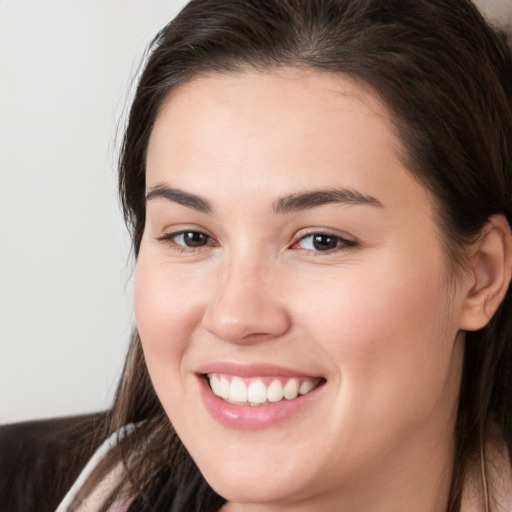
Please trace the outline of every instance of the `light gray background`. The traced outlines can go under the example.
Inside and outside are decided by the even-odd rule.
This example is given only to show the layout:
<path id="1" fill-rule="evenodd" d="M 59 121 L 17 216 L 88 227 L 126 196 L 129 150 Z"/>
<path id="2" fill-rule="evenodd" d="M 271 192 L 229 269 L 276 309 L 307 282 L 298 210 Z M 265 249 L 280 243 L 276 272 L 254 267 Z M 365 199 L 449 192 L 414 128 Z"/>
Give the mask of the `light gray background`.
<path id="1" fill-rule="evenodd" d="M 185 4 L 185 0 L 0 0 L 0 423 L 32 418 L 71 414 L 101 409 L 109 405 L 122 364 L 133 320 L 131 310 L 131 263 L 128 242 L 117 202 L 115 163 L 116 152 L 115 135 L 129 96 L 130 85 L 146 45 L 157 31 Z M 489 14 L 504 25 L 512 26 L 512 0 L 481 0 Z"/>
<path id="2" fill-rule="evenodd" d="M 132 323 L 129 244 L 117 201 L 115 161 L 116 157 L 116 130 L 124 112 L 131 85 L 146 45 L 159 29 L 185 4 L 185 0 L 0 0 L 0 423 L 40 417 L 77 413 L 105 408 L 110 402 L 122 364 Z"/>

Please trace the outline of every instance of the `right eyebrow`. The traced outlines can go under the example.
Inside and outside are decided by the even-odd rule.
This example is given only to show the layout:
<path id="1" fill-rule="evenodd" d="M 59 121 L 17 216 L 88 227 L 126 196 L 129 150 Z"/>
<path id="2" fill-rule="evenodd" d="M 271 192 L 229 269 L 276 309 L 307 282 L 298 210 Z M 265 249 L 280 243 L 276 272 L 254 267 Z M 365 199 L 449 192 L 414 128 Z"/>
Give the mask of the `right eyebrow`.
<path id="1" fill-rule="evenodd" d="M 277 213 L 285 213 L 310 209 L 329 204 L 336 204 L 355 205 L 353 204 L 368 205 L 383 208 L 384 206 L 378 199 L 374 197 L 353 189 L 339 188 L 337 189 L 315 190 L 289 195 L 279 199 L 274 205 L 274 211 Z"/>
<path id="2" fill-rule="evenodd" d="M 145 199 L 146 203 L 159 198 L 163 198 L 203 213 L 211 214 L 213 210 L 210 203 L 206 199 L 194 194 L 188 193 L 182 190 L 166 186 L 167 185 L 158 185 L 151 188 L 146 194 Z"/>

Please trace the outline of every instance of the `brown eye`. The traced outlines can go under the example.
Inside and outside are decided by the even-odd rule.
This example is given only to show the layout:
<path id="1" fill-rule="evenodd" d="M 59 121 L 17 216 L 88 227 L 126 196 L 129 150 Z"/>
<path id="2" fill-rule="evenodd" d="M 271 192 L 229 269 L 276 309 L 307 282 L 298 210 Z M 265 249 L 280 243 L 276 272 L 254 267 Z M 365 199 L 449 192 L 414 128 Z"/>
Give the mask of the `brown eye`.
<path id="1" fill-rule="evenodd" d="M 185 231 L 177 234 L 173 236 L 175 243 L 189 247 L 200 247 L 208 245 L 210 241 L 210 237 L 202 232 L 194 231 Z"/>
<path id="2" fill-rule="evenodd" d="M 323 234 L 312 235 L 312 244 L 315 249 L 319 251 L 324 251 L 331 250 L 337 247 L 339 239 L 335 237 Z"/>
<path id="3" fill-rule="evenodd" d="M 317 252 L 326 252 L 347 247 L 351 247 L 355 245 L 355 242 L 347 240 L 339 236 L 327 233 L 312 233 L 301 238 L 295 245 L 297 248 Z"/>

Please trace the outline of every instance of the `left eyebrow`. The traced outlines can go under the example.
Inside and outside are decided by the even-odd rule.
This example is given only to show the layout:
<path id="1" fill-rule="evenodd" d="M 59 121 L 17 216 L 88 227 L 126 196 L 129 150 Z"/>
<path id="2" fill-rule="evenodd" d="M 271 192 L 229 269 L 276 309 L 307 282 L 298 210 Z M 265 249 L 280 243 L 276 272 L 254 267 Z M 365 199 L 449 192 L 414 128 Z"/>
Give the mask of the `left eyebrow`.
<path id="1" fill-rule="evenodd" d="M 210 214 L 213 212 L 211 204 L 205 199 L 199 196 L 184 191 L 179 189 L 169 187 L 165 185 L 158 185 L 151 188 L 147 193 L 145 197 L 146 204 L 149 202 L 158 198 L 163 198 L 203 213 Z"/>
<path id="2" fill-rule="evenodd" d="M 384 208 L 384 205 L 376 198 L 353 189 L 340 188 L 339 189 L 315 190 L 302 193 L 291 194 L 280 199 L 274 203 L 273 208 L 275 213 L 286 213 L 314 208 L 328 204 L 366 205 Z"/>

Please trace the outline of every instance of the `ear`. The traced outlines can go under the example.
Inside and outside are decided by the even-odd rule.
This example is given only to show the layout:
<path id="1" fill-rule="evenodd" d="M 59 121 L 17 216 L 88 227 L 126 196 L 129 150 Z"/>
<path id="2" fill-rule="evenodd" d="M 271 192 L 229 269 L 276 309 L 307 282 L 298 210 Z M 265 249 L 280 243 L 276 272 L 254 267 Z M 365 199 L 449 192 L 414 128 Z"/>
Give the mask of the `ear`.
<path id="1" fill-rule="evenodd" d="M 484 327 L 495 313 L 506 294 L 511 278 L 512 254 L 512 241 L 511 230 L 505 217 L 501 214 L 491 216 L 482 230 L 480 238 L 476 241 L 471 250 L 469 270 L 469 284 L 462 308 L 460 329 L 474 331 Z"/>

